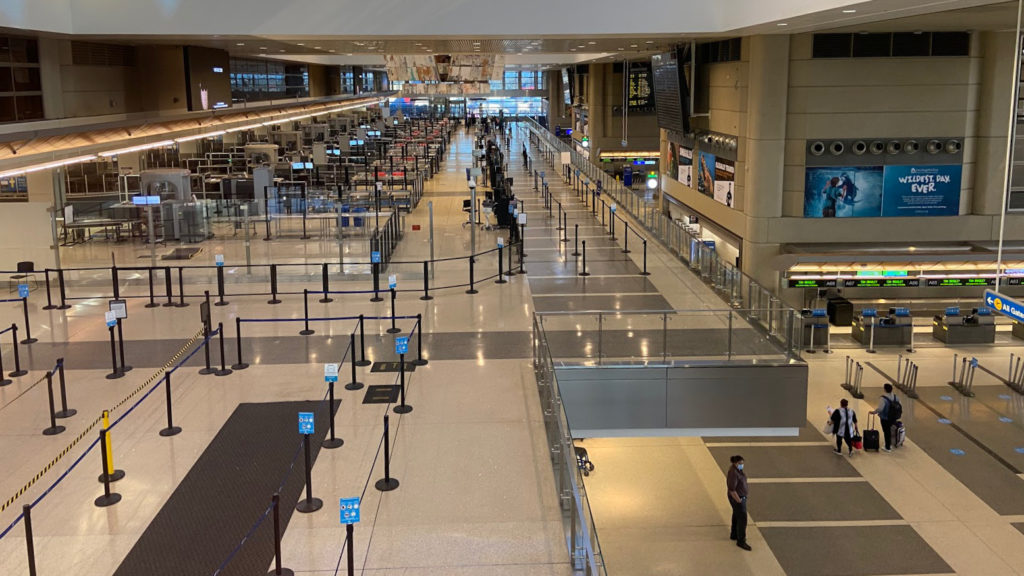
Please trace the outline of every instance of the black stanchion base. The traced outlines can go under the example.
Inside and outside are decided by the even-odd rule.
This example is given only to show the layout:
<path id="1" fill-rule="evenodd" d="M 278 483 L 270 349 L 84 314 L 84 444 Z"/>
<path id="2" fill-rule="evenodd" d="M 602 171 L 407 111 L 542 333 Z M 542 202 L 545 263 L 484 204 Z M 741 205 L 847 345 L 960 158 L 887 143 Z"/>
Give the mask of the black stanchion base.
<path id="1" fill-rule="evenodd" d="M 325 439 L 322 444 L 322 447 L 326 449 L 335 449 L 341 447 L 345 442 L 340 438 L 335 438 L 333 439 Z"/>
<path id="2" fill-rule="evenodd" d="M 163 437 L 169 437 L 174 436 L 178 434 L 182 431 L 182 428 L 177 426 L 165 428 L 159 431 L 159 435 Z"/>
<path id="3" fill-rule="evenodd" d="M 232 364 L 231 369 L 235 371 L 243 370 L 249 367 L 249 364 L 245 363 Z"/>
<path id="4" fill-rule="evenodd" d="M 117 493 L 111 493 L 109 496 L 105 495 L 98 497 L 93 503 L 98 507 L 107 507 L 115 504 L 121 501 L 121 495 Z"/>
<path id="5" fill-rule="evenodd" d="M 218 370 L 211 367 L 212 368 L 206 368 L 200 369 L 198 373 L 201 375 L 208 375 L 215 374 Z"/>
<path id="6" fill-rule="evenodd" d="M 358 367 L 364 367 L 369 366 L 373 363 L 369 360 L 363 359 L 364 360 L 359 360 L 354 363 Z"/>
<path id="7" fill-rule="evenodd" d="M 273 239 L 272 237 L 268 236 L 261 239 L 264 241 L 272 241 Z"/>
<path id="8" fill-rule="evenodd" d="M 58 306 L 54 305 L 48 305 L 43 307 L 42 306 L 42 310 L 53 310 L 58 308 Z"/>
<path id="9" fill-rule="evenodd" d="M 65 411 L 59 411 L 55 413 L 55 417 L 59 419 L 64 419 L 69 418 L 77 414 L 77 410 L 73 409 L 69 409 Z"/>
<path id="10" fill-rule="evenodd" d="M 11 377 L 20 377 L 28 374 L 28 370 L 19 370 L 17 371 L 13 371 L 8 374 Z"/>
<path id="11" fill-rule="evenodd" d="M 58 310 L 64 310 L 72 308 L 72 306 L 70 305 L 65 304 L 57 307 Z"/>
<path id="12" fill-rule="evenodd" d="M 577 275 L 580 276 L 585 277 L 590 276 L 590 273 L 588 272 L 581 272 Z"/>
<path id="13" fill-rule="evenodd" d="M 411 363 L 416 366 L 424 366 L 428 364 L 428 360 L 420 358 L 418 359 L 412 360 Z"/>
<path id="14" fill-rule="evenodd" d="M 306 336 L 311 335 L 315 333 L 315 330 L 309 329 L 304 329 L 299 332 L 300 335 L 302 335 Z"/>
<path id="15" fill-rule="evenodd" d="M 233 370 L 228 368 L 224 368 L 226 369 L 217 370 L 214 374 L 215 374 L 215 376 L 221 377 L 226 376 L 232 374 Z"/>
<path id="16" fill-rule="evenodd" d="M 120 367 L 120 371 L 123 373 L 127 373 L 133 369 L 133 367 L 129 365 L 124 365 Z"/>
<path id="17" fill-rule="evenodd" d="M 524 275 L 528 273 L 529 272 L 525 269 L 522 269 L 518 271 L 518 274 Z"/>
<path id="18" fill-rule="evenodd" d="M 226 306 L 230 304 L 229 303 L 228 301 L 218 301 L 214 303 L 214 306 L 218 306 L 218 307 L 222 306 Z"/>
<path id="19" fill-rule="evenodd" d="M 570 242 L 569 241 L 569 239 L 567 238 L 563 238 L 559 241 L 566 243 Z"/>
<path id="20" fill-rule="evenodd" d="M 811 349 L 807 349 L 806 348 L 805 353 L 812 354 L 818 353 L 817 352 L 817 350 Z"/>
<path id="21" fill-rule="evenodd" d="M 13 383 L 13 381 L 9 379 L 4 379 L 0 380 L 0 387 L 4 387 L 9 385 Z"/>
<path id="22" fill-rule="evenodd" d="M 396 327 L 394 328 L 390 328 L 385 331 L 389 334 L 394 334 L 402 332 L 402 329 Z"/>
<path id="23" fill-rule="evenodd" d="M 626 254 L 632 253 L 632 251 L 630 250 L 622 250 L 621 253 Z"/>
<path id="24" fill-rule="evenodd" d="M 34 338 L 28 338 L 21 341 L 19 342 L 24 345 L 32 344 L 38 342 L 38 339 Z"/>
<path id="25" fill-rule="evenodd" d="M 154 308 L 161 307 L 161 304 L 153 302 L 152 303 L 148 303 L 143 307 L 148 308 Z"/>
<path id="26" fill-rule="evenodd" d="M 280 572 L 274 570 L 269 571 L 266 576 L 295 576 L 294 572 L 287 568 L 282 568 Z"/>
<path id="27" fill-rule="evenodd" d="M 58 425 L 58 426 L 49 427 L 43 430 L 42 434 L 47 436 L 51 436 L 59 434 L 65 431 L 67 429 L 63 426 Z"/>
<path id="28" fill-rule="evenodd" d="M 643 271 L 638 274 L 644 276 L 649 276 L 650 274 L 649 272 Z"/>
<path id="29" fill-rule="evenodd" d="M 868 349 L 864 351 L 870 354 L 874 354 L 878 351 L 874 349 Z"/>
<path id="30" fill-rule="evenodd" d="M 421 296 L 419 299 L 422 301 L 427 301 L 432 300 L 435 298 L 433 296 L 425 295 L 426 296 Z"/>
<path id="31" fill-rule="evenodd" d="M 581 256 L 581 253 L 577 252 L 570 253 L 571 256 L 577 257 Z"/>
<path id="32" fill-rule="evenodd" d="M 302 236 L 301 235 L 300 239 L 305 240 L 307 240 L 311 238 L 310 236 L 304 236 L 306 235 Z"/>
<path id="33" fill-rule="evenodd" d="M 311 513 L 317 511 L 323 507 L 323 503 L 321 499 L 317 498 L 313 498 L 309 499 L 304 499 L 298 502 L 296 506 L 296 511 L 303 513 Z"/>
<path id="34" fill-rule="evenodd" d="M 120 480 L 125 477 L 125 472 L 122 470 L 116 469 L 113 473 L 109 475 L 109 482 L 115 482 Z M 102 474 L 98 476 L 98 482 L 103 483 L 105 479 L 106 474 Z"/>
<path id="35" fill-rule="evenodd" d="M 106 375 L 106 379 L 111 380 L 118 379 L 123 377 L 126 375 L 122 372 L 113 372 L 111 373 Z"/>
<path id="36" fill-rule="evenodd" d="M 330 303 L 334 301 L 332 298 L 322 298 L 317 301 L 320 303 Z"/>
<path id="37" fill-rule="evenodd" d="M 375 484 L 375 488 L 379 491 L 385 492 L 389 491 L 393 491 L 399 487 L 399 481 L 394 478 L 387 478 L 378 480 Z"/>
<path id="38" fill-rule="evenodd" d="M 190 304 L 188 303 L 182 303 L 180 302 L 173 305 L 177 308 L 182 308 L 190 306 Z"/>
<path id="39" fill-rule="evenodd" d="M 172 303 L 166 303 L 162 304 L 162 307 L 176 307 L 176 304 Z"/>
<path id="40" fill-rule="evenodd" d="M 374 303 L 383 301 L 383 298 L 379 297 L 375 297 L 370 299 L 370 302 L 374 302 Z"/>
<path id="41" fill-rule="evenodd" d="M 399 414 L 405 414 L 410 413 L 413 409 L 412 405 L 405 404 L 401 404 L 396 406 L 392 410 L 393 412 Z"/>
<path id="42" fill-rule="evenodd" d="M 345 385 L 344 388 L 351 391 L 363 389 L 364 384 L 360 382 L 350 382 Z"/>
<path id="43" fill-rule="evenodd" d="M 507 280 L 499 276 L 499 279 L 494 282 L 496 284 L 502 284 L 507 283 Z"/>
<path id="44" fill-rule="evenodd" d="M 281 300 L 275 298 L 275 299 L 268 300 L 267 303 L 273 305 L 282 303 L 281 302 Z"/>
<path id="45" fill-rule="evenodd" d="M 477 290 L 473 289 L 469 289 L 464 292 L 467 294 L 477 294 L 478 292 Z"/>

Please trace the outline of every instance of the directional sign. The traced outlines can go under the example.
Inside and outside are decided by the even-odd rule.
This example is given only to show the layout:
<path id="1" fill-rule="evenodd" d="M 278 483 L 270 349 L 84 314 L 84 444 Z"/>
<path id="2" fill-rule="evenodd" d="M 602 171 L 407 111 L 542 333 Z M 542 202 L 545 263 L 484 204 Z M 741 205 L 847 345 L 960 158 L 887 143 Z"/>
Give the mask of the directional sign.
<path id="1" fill-rule="evenodd" d="M 389 285 L 389 289 L 396 289 L 397 287 L 397 275 L 393 274 L 389 276 L 389 280 L 388 278 Z"/>
<path id="2" fill-rule="evenodd" d="M 216 254 L 215 257 L 215 262 L 216 266 L 221 267 L 225 266 L 224 265 L 224 255 L 222 254 Z"/>
<path id="3" fill-rule="evenodd" d="M 408 353 L 408 337 L 401 336 L 403 337 L 397 337 L 395 341 L 395 348 L 396 354 L 400 354 L 399 355 Z"/>
<path id="4" fill-rule="evenodd" d="M 505 244 L 504 238 L 500 236 L 497 239 L 497 247 L 499 248 L 503 248 Z"/>
<path id="5" fill-rule="evenodd" d="M 613 213 L 615 213 L 617 209 L 617 208 L 616 204 L 612 203 L 610 206 L 610 211 Z"/>
<path id="6" fill-rule="evenodd" d="M 29 295 L 29 284 L 18 284 L 18 294 L 20 298 L 27 298 Z"/>
<path id="7" fill-rule="evenodd" d="M 298 423 L 299 433 L 304 435 L 307 434 L 314 434 L 315 426 L 314 413 L 310 412 L 298 412 Z"/>
<path id="8" fill-rule="evenodd" d="M 518 220 L 518 224 L 524 226 L 527 224 L 527 214 L 525 213 L 518 213 L 517 216 Z"/>
<path id="9" fill-rule="evenodd" d="M 105 314 L 105 322 L 108 327 L 112 327 L 116 326 L 117 322 L 117 318 L 115 312 L 107 311 Z"/>
<path id="10" fill-rule="evenodd" d="M 127 319 L 127 308 L 126 301 L 122 299 L 116 299 L 108 301 L 108 310 L 115 314 L 115 318 L 122 319 Z"/>
<path id="11" fill-rule="evenodd" d="M 356 498 L 343 498 L 339 499 L 340 515 L 340 523 L 346 525 L 359 523 L 360 519 L 360 500 L 357 496 Z"/>
<path id="12" fill-rule="evenodd" d="M 1018 321 L 1024 321 L 1024 304 L 1018 301 L 998 293 L 991 290 L 985 290 L 984 299 L 986 306 L 1011 318 Z"/>
<path id="13" fill-rule="evenodd" d="M 335 363 L 325 363 L 324 366 L 324 374 L 325 382 L 329 383 L 332 382 L 338 382 L 339 365 Z"/>
<path id="14" fill-rule="evenodd" d="M 378 251 L 374 251 L 372 252 L 371 253 L 371 263 L 380 263 L 381 261 L 381 253 Z"/>

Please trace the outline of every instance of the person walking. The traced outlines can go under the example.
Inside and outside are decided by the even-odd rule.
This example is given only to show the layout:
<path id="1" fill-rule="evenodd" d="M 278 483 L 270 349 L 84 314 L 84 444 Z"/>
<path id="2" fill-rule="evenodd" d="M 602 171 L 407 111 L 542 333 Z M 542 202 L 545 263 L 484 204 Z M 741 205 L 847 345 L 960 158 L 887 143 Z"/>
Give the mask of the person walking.
<path id="1" fill-rule="evenodd" d="M 727 474 L 727 486 L 729 502 L 732 509 L 730 539 L 737 542 L 737 546 L 750 552 L 750 547 L 746 540 L 748 483 L 744 468 L 744 458 L 738 454 L 730 457 L 731 465 Z"/>
<path id="2" fill-rule="evenodd" d="M 899 401 L 893 391 L 893 386 L 889 383 L 884 383 L 884 392 L 880 399 L 878 407 L 869 413 L 878 415 L 883 436 L 884 444 L 882 451 L 891 453 L 892 433 L 892 427 L 898 421 L 902 414 L 902 405 L 897 409 L 893 406 L 900 405 Z M 901 413 L 896 416 L 896 412 Z"/>
<path id="3" fill-rule="evenodd" d="M 831 420 L 833 424 L 833 432 L 836 436 L 836 447 L 833 452 L 838 455 L 842 455 L 842 447 L 844 440 L 848 447 L 850 457 L 853 453 L 853 437 L 855 433 L 857 425 L 857 418 L 854 410 L 848 407 L 848 399 L 842 399 L 840 403 L 840 408 L 833 411 L 831 415 Z"/>

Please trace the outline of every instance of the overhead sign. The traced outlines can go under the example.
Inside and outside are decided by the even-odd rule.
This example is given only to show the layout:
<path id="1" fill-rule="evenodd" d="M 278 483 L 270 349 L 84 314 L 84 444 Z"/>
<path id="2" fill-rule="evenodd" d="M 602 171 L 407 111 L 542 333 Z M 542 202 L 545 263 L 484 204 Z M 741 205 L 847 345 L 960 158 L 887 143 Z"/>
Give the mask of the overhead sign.
<path id="1" fill-rule="evenodd" d="M 395 343 L 395 348 L 396 354 L 402 355 L 408 353 L 408 337 L 401 336 L 396 338 Z"/>
<path id="2" fill-rule="evenodd" d="M 107 311 L 105 314 L 105 322 L 108 327 L 114 327 L 117 323 L 117 319 L 115 313 L 111 311 Z"/>
<path id="3" fill-rule="evenodd" d="M 315 424 L 314 413 L 310 412 L 298 412 L 298 425 L 299 433 L 304 435 L 309 434 L 314 434 L 315 430 Z"/>
<path id="4" fill-rule="evenodd" d="M 632 62 L 629 64 L 628 79 L 628 95 L 627 99 L 629 109 L 634 111 L 645 110 L 653 110 L 654 106 L 652 84 L 652 71 L 650 62 L 645 62 Z"/>
<path id="5" fill-rule="evenodd" d="M 334 382 L 338 382 L 339 365 L 335 363 L 325 363 L 324 366 L 324 374 L 325 382 L 329 383 Z"/>
<path id="6" fill-rule="evenodd" d="M 1019 322 L 1024 322 L 1024 303 L 1023 303 L 991 290 L 986 290 L 984 297 L 985 305 L 994 310 Z"/>
<path id="7" fill-rule="evenodd" d="M 340 523 L 346 525 L 360 523 L 360 498 L 356 497 L 357 498 L 342 498 L 339 500 L 340 516 Z"/>
<path id="8" fill-rule="evenodd" d="M 115 314 L 116 319 L 127 319 L 127 308 L 126 301 L 122 299 L 116 299 L 114 300 L 110 300 L 108 304 L 108 309 Z"/>

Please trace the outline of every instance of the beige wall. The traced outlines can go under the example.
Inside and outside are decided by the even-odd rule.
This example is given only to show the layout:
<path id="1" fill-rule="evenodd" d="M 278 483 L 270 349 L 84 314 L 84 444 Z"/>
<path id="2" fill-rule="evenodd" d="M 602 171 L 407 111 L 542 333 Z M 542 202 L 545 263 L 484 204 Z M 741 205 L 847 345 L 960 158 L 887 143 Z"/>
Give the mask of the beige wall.
<path id="1" fill-rule="evenodd" d="M 127 113 L 137 111 L 130 106 L 128 93 L 133 89 L 131 79 L 134 69 L 130 67 L 110 66 L 82 66 L 73 64 L 70 41 L 43 37 L 40 41 L 40 65 L 43 84 L 45 114 L 47 119 L 53 119 Z"/>
<path id="2" fill-rule="evenodd" d="M 137 111 L 187 111 L 187 89 L 186 85 L 183 46 L 139 46 L 136 52 L 136 67 L 131 79 L 135 89 L 130 94 L 130 105 Z"/>

